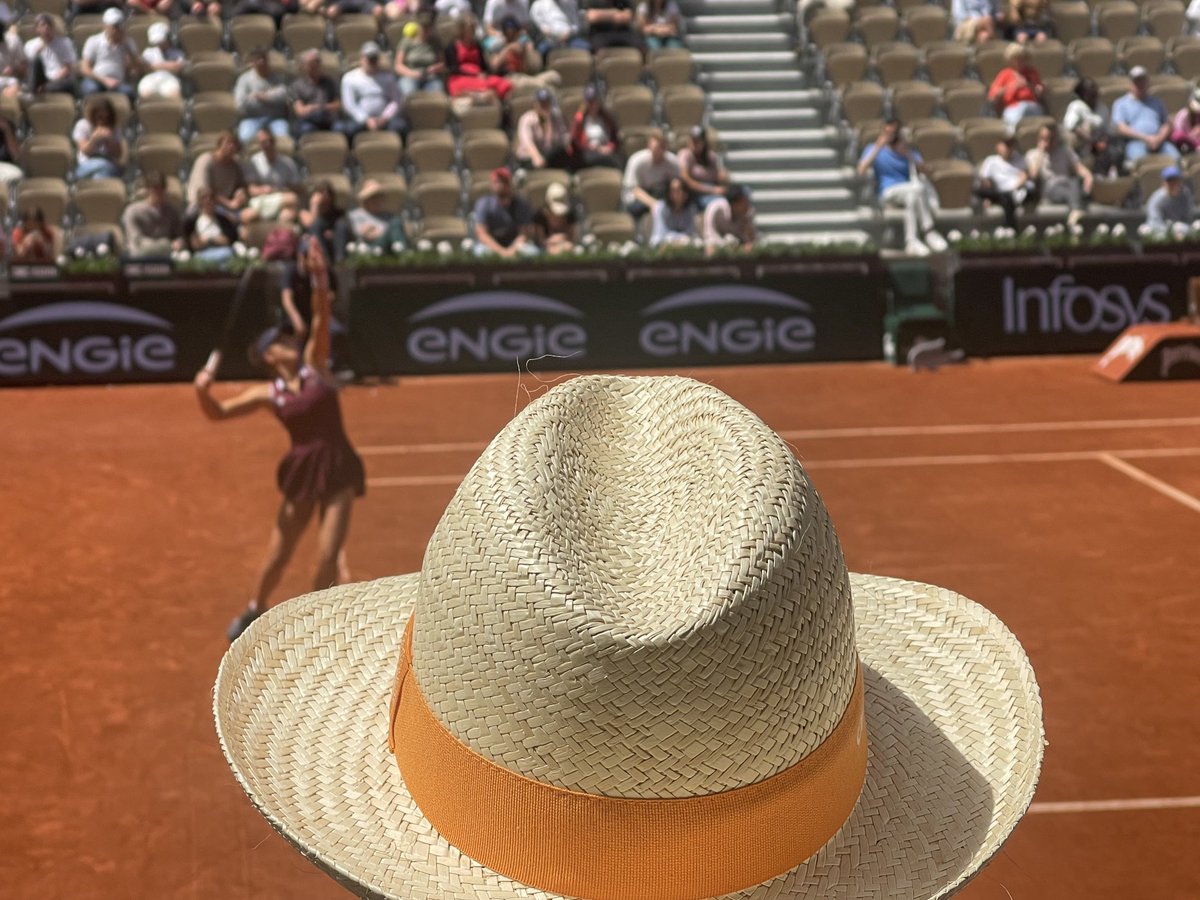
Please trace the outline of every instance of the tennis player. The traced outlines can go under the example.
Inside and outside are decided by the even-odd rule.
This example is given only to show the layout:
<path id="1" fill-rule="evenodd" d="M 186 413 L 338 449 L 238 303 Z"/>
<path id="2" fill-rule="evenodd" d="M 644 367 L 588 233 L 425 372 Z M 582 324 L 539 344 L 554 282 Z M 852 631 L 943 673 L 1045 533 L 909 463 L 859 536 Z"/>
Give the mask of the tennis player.
<path id="1" fill-rule="evenodd" d="M 248 388 L 233 398 L 218 400 L 210 393 L 215 373 L 207 366 L 196 375 L 194 383 L 203 413 L 214 421 L 232 418 L 260 410 L 271 410 L 288 432 L 292 445 L 278 466 L 277 483 L 283 494 L 255 591 L 247 607 L 231 623 L 226 634 L 232 643 L 267 607 L 269 595 L 277 585 L 299 539 L 315 510 L 319 512 L 319 546 L 314 591 L 348 581 L 344 550 L 354 500 L 365 493 L 364 465 L 345 434 L 335 380 L 327 367 L 330 351 L 331 295 L 328 264 L 318 241 L 309 241 L 298 257 L 311 280 L 313 308 L 310 338 L 302 349 L 297 338 L 272 327 L 262 334 L 250 350 L 252 359 L 274 374 L 273 381 Z"/>

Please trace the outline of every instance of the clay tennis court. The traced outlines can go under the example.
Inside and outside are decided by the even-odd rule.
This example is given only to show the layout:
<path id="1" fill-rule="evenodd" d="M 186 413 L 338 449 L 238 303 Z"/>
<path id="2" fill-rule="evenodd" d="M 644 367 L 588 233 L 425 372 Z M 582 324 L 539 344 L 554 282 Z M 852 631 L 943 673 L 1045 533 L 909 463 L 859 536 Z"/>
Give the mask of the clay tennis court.
<path id="1" fill-rule="evenodd" d="M 706 369 L 688 373 L 717 385 L 750 407 L 794 445 L 830 508 L 852 569 L 951 586 L 995 611 L 1023 641 L 1041 682 L 1049 747 L 1034 807 L 995 862 L 961 895 L 970 898 L 1187 898 L 1200 896 L 1200 724 L 1198 541 L 1200 516 L 1200 386 L 1184 382 L 1114 386 L 1088 374 L 1089 358 L 992 361 L 920 376 L 877 364 Z M 211 719 L 211 689 L 229 620 L 246 601 L 277 501 L 272 472 L 285 446 L 284 430 L 263 414 L 217 426 L 202 419 L 188 385 L 0 391 L 0 630 L 5 654 L 0 676 L 0 884 L 10 897 L 332 898 L 346 895 L 278 838 L 244 798 L 221 756 Z M 368 464 L 369 494 L 357 507 L 348 547 L 355 577 L 365 579 L 418 569 L 425 541 L 457 483 L 484 445 L 542 383 L 515 375 L 414 378 L 379 387 L 351 387 L 342 396 L 349 431 Z M 278 596 L 307 591 L 314 545 L 309 533 Z"/>

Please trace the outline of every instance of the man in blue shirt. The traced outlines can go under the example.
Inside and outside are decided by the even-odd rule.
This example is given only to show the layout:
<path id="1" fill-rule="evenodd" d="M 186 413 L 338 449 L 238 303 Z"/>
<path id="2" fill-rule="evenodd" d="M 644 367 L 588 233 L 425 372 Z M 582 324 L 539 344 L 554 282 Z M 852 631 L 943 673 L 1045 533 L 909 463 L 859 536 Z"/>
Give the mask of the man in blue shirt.
<path id="1" fill-rule="evenodd" d="M 1149 153 L 1162 153 L 1176 158 L 1180 155 L 1178 149 L 1167 140 L 1172 125 L 1162 101 L 1148 94 L 1149 81 L 1147 69 L 1136 65 L 1130 72 L 1132 90 L 1118 99 L 1112 108 L 1112 122 L 1118 134 L 1126 139 L 1125 152 L 1126 163 L 1131 164 Z"/>
<path id="2" fill-rule="evenodd" d="M 495 255 L 511 258 L 518 255 L 529 256 L 538 255 L 538 246 L 528 238 L 534 214 L 528 203 L 514 193 L 511 171 L 503 166 L 492 171 L 490 180 L 492 192 L 478 199 L 473 212 L 476 239 L 475 254 L 480 257 Z"/>
<path id="3" fill-rule="evenodd" d="M 946 241 L 934 228 L 932 191 L 928 183 L 916 176 L 925 171 L 925 165 L 919 152 L 909 147 L 903 135 L 898 121 L 893 119 L 885 124 L 877 140 L 863 151 L 857 167 L 858 175 L 864 176 L 871 172 L 875 178 L 877 197 L 882 205 L 901 207 L 905 210 L 905 250 L 909 255 L 924 256 L 932 252 L 941 252 L 947 249 Z"/>

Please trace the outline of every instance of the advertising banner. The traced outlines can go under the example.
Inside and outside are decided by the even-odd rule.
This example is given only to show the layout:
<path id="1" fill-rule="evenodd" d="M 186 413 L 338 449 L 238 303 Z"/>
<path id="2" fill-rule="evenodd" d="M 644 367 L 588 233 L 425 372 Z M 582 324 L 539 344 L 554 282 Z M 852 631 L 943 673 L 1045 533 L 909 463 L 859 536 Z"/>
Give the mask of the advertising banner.
<path id="1" fill-rule="evenodd" d="M 127 285 L 119 281 L 64 282 L 27 288 L 15 285 L 9 297 L 0 300 L 0 385 L 158 382 L 190 380 L 219 342 L 236 283 L 234 279 L 178 279 L 149 286 Z M 264 302 L 246 303 L 228 338 L 221 377 L 242 379 L 256 374 L 242 352 L 230 352 L 229 348 L 246 348 L 267 323 Z"/>
<path id="2" fill-rule="evenodd" d="M 678 367 L 723 364 L 879 359 L 882 351 L 883 288 L 880 276 L 868 271 L 774 274 L 764 271 L 757 280 L 736 280 L 737 270 L 708 273 L 698 267 L 671 277 L 649 275 L 629 281 L 525 281 L 507 275 L 501 286 L 389 285 L 377 282 L 357 289 L 352 296 L 350 330 L 355 366 L 382 374 L 401 374 L 473 371 L 510 371 L 531 364 L 544 370 Z"/>
<path id="3" fill-rule="evenodd" d="M 1103 351 L 1125 328 L 1138 323 L 1164 323 L 1182 316 L 1187 309 L 1186 270 L 1175 256 L 1119 256 L 1097 255 L 1070 260 L 1070 266 L 1057 259 L 1038 258 L 965 262 L 954 280 L 954 324 L 965 351 L 972 355 L 1042 354 Z"/>

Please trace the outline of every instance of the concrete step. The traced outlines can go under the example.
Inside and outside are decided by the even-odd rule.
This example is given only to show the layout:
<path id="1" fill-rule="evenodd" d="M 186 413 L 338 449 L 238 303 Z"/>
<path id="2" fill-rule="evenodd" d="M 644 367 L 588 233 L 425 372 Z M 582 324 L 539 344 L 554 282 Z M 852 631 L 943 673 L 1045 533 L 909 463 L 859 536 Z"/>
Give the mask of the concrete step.
<path id="1" fill-rule="evenodd" d="M 798 175 L 835 170 L 839 163 L 838 154 L 833 150 L 819 147 L 790 147 L 767 150 L 754 149 L 746 150 L 730 149 L 723 153 L 725 164 L 739 177 L 774 172 L 794 173 Z"/>
<path id="2" fill-rule="evenodd" d="M 820 111 L 810 107 L 785 107 L 773 109 L 729 109 L 713 110 L 710 123 L 724 134 L 732 129 L 745 129 L 769 131 L 789 130 L 800 128 L 820 128 L 824 123 L 824 118 Z"/>
<path id="3" fill-rule="evenodd" d="M 853 168 L 832 166 L 821 169 L 807 169 L 781 168 L 759 171 L 752 170 L 736 172 L 736 181 L 756 189 L 781 189 L 798 188 L 802 189 L 834 186 L 845 189 L 852 183 L 847 180 L 854 176 Z"/>
<path id="4" fill-rule="evenodd" d="M 787 13 L 786 4 L 772 0 L 681 0 L 680 7 L 682 13 L 688 20 L 706 16 L 754 16 Z"/>
<path id="5" fill-rule="evenodd" d="M 721 90 L 708 92 L 713 110 L 759 108 L 786 109 L 801 107 L 822 107 L 829 102 L 825 92 L 815 89 L 795 88 L 790 85 L 784 89 L 778 90 L 744 91 L 725 91 Z"/>
<path id="6" fill-rule="evenodd" d="M 872 218 L 858 209 L 847 209 L 816 212 L 757 212 L 756 223 L 765 231 L 817 232 L 850 229 L 868 229 Z"/>
<path id="7" fill-rule="evenodd" d="M 693 48 L 693 57 L 697 66 L 704 70 L 727 69 L 754 70 L 761 73 L 784 69 L 794 69 L 796 65 L 796 57 L 794 53 L 785 51 L 743 52 L 696 52 Z"/>
<path id="8" fill-rule="evenodd" d="M 831 211 L 846 211 L 855 209 L 858 202 L 849 190 L 839 187 L 826 187 L 826 188 L 788 189 L 767 189 L 754 191 L 752 195 L 754 207 L 761 213 L 823 213 Z"/>
<path id="9" fill-rule="evenodd" d="M 751 14 L 731 15 L 713 15 L 701 13 L 687 23 L 687 33 L 692 36 L 704 34 L 725 34 L 735 32 L 759 32 L 796 34 L 795 18 L 786 14 L 775 14 L 755 15 Z"/>
<path id="10" fill-rule="evenodd" d="M 724 90 L 737 91 L 769 90 L 777 88 L 804 88 L 807 84 L 806 77 L 794 67 L 794 59 L 789 58 L 789 66 L 781 68 L 741 69 L 710 71 L 701 71 L 698 76 L 698 82 L 710 93 Z"/>
<path id="11" fill-rule="evenodd" d="M 751 33 L 733 32 L 707 34 L 689 34 L 685 42 L 693 54 L 712 53 L 744 53 L 756 58 L 763 52 L 786 52 L 795 50 L 796 40 L 793 35 L 780 32 L 755 32 Z"/>
<path id="12" fill-rule="evenodd" d="M 828 129 L 816 128 L 801 128 L 797 129 L 762 130 L 754 129 L 720 132 L 721 144 L 728 150 L 748 149 L 775 150 L 783 150 L 801 147 L 823 147 L 829 144 L 830 138 L 827 133 Z"/>

